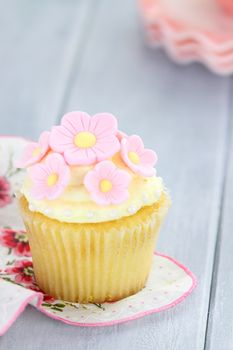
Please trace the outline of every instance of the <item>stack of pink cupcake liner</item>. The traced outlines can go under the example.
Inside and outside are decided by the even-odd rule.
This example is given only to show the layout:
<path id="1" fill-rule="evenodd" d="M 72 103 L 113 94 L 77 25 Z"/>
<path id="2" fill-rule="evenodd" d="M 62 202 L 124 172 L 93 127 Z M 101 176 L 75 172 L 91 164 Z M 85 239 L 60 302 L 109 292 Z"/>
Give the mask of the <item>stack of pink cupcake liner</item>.
<path id="1" fill-rule="evenodd" d="M 153 46 L 162 46 L 173 60 L 180 63 L 188 63 L 194 61 L 200 61 L 217 74 L 228 74 L 233 73 L 233 0 L 140 0 L 140 7 L 143 20 L 146 29 L 147 37 L 149 44 Z"/>

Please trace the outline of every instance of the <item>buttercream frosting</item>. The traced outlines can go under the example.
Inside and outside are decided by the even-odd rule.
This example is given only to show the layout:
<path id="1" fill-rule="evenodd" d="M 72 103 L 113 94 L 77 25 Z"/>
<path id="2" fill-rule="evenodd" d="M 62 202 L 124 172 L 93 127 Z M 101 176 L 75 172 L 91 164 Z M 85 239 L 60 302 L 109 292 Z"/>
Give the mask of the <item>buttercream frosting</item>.
<path id="1" fill-rule="evenodd" d="M 164 189 L 163 180 L 156 176 L 154 167 L 157 157 L 153 151 L 145 149 L 141 139 L 137 135 L 130 136 L 118 131 L 116 119 L 112 115 L 102 114 L 91 117 L 83 112 L 73 112 L 64 116 L 60 126 L 54 127 L 50 133 L 43 134 L 38 143 L 32 143 L 27 146 L 21 160 L 18 164 L 23 164 L 28 170 L 21 192 L 27 199 L 30 211 L 35 211 L 62 222 L 79 223 L 94 223 L 115 220 L 134 214 L 144 206 L 151 205 L 159 200 Z"/>

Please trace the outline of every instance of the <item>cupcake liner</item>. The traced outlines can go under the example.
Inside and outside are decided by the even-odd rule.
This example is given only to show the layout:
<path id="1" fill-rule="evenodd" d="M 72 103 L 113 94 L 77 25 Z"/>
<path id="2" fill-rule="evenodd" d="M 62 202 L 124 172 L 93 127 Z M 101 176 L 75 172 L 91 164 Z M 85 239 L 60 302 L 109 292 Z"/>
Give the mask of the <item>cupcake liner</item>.
<path id="1" fill-rule="evenodd" d="M 0 319 L 0 336 L 5 333 L 10 326 L 23 311 L 25 307 L 28 303 L 50 318 L 75 326 L 93 327 L 108 326 L 115 324 L 127 322 L 151 314 L 163 311 L 175 306 L 183 301 L 192 292 L 196 285 L 196 279 L 192 272 L 186 267 L 172 258 L 163 254 L 158 253 L 154 253 L 152 263 L 152 268 L 145 287 L 141 291 L 136 294 L 115 302 L 98 304 L 96 303 L 82 304 L 69 302 L 52 298 L 52 297 L 42 293 L 36 285 L 22 282 L 15 284 L 15 274 L 8 272 L 9 262 L 11 265 L 13 260 L 16 265 L 20 260 L 13 250 L 10 254 L 6 254 L 7 248 L 2 246 L 0 241 L 0 266 L 3 272 L 0 279 L 0 313 L 2 317 Z M 31 257 L 26 256 L 22 259 L 31 262 Z"/>
<path id="2" fill-rule="evenodd" d="M 170 199 L 165 192 L 156 204 L 145 207 L 132 216 L 109 222 L 93 224 L 77 224 L 63 223 L 45 216 L 39 213 L 29 211 L 26 199 L 21 196 L 20 203 L 21 212 L 27 231 L 32 254 L 35 276 L 37 283 L 43 291 L 59 299 L 86 303 L 91 302 L 100 303 L 106 301 L 115 301 L 135 293 L 143 288 L 146 282 L 151 266 L 154 248 L 160 226 L 170 204 Z"/>

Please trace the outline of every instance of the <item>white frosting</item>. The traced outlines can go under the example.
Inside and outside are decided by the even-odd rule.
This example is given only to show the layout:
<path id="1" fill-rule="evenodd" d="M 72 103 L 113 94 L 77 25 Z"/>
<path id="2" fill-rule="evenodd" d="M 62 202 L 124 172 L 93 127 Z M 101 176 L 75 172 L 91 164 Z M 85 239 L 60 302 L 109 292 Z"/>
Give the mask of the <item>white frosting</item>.
<path id="1" fill-rule="evenodd" d="M 80 223 L 91 223 L 104 222 L 118 219 L 135 214 L 139 210 L 146 205 L 151 205 L 158 201 L 164 189 L 163 181 L 162 178 L 156 176 L 148 177 L 144 177 L 134 173 L 124 164 L 119 155 L 115 155 L 112 160 L 118 167 L 127 171 L 131 177 L 131 181 L 129 187 L 129 197 L 127 201 L 117 205 L 100 205 L 94 202 L 83 183 L 83 179 L 93 166 L 75 166 L 71 167 L 71 178 L 69 183 L 65 190 L 59 198 L 52 200 L 36 200 L 31 194 L 31 188 L 32 184 L 30 178 L 27 177 L 21 190 L 22 194 L 25 196 L 29 203 L 29 209 L 35 211 L 39 212 L 49 217 L 63 222 Z"/>

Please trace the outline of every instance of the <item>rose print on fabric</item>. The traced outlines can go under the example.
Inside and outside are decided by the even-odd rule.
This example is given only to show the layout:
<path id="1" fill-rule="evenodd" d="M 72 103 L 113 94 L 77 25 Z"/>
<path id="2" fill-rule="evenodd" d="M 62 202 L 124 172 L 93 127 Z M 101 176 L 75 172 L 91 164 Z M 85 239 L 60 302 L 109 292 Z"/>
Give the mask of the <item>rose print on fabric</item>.
<path id="1" fill-rule="evenodd" d="M 0 244 L 5 247 L 9 248 L 9 254 L 12 250 L 15 255 L 22 256 L 31 256 L 29 244 L 27 236 L 25 232 L 23 231 L 17 231 L 10 229 L 6 228 L 6 229 L 2 228 L 1 230 L 0 228 Z"/>

